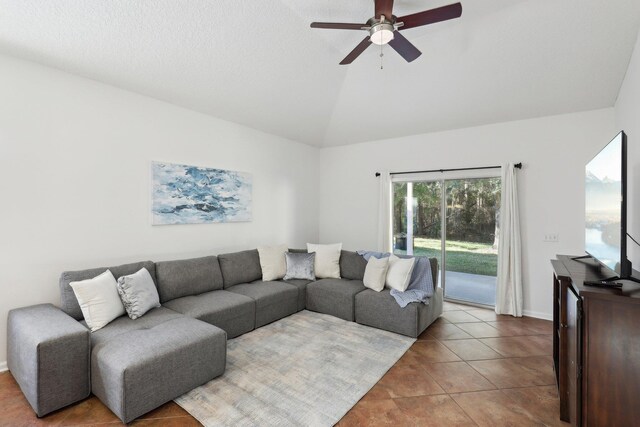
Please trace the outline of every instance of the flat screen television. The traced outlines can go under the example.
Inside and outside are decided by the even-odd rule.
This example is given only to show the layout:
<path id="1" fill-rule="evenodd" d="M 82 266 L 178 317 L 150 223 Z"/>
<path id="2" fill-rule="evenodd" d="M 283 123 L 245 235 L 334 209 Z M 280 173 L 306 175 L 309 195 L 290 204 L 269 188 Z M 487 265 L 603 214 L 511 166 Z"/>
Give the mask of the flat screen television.
<path id="1" fill-rule="evenodd" d="M 627 174 L 627 140 L 625 132 L 621 132 L 602 149 L 585 167 L 585 251 L 599 263 L 615 272 L 619 278 L 631 278 L 631 264 L 627 257 L 627 209 L 626 202 Z"/>

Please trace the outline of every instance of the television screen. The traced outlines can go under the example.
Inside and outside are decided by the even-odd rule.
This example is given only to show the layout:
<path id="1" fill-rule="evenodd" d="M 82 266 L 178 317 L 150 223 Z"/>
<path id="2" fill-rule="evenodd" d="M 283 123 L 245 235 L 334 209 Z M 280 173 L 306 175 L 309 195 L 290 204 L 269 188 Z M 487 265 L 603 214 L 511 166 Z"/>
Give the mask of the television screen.
<path id="1" fill-rule="evenodd" d="M 586 191 L 585 204 L 585 251 L 601 263 L 619 274 L 621 273 L 621 265 L 626 257 L 626 246 L 622 237 L 626 227 L 624 223 L 626 215 L 624 211 L 623 196 L 625 173 L 623 166 L 626 154 L 625 135 L 621 132 L 586 165 L 585 187 Z"/>

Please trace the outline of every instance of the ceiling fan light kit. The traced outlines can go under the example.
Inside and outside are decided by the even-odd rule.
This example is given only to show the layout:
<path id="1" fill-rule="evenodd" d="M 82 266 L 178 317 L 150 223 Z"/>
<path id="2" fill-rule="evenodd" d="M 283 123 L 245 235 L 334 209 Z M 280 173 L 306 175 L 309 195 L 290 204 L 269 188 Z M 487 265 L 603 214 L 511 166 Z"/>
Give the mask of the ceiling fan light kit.
<path id="1" fill-rule="evenodd" d="M 461 17 L 462 11 L 461 2 L 397 18 L 392 14 L 393 0 L 375 0 L 375 16 L 369 19 L 365 25 L 350 23 L 335 23 L 315 22 L 311 23 L 311 28 L 357 30 L 365 30 L 369 32 L 369 36 L 359 43 L 354 50 L 347 55 L 339 64 L 343 65 L 350 64 L 371 44 L 382 46 L 388 44 L 409 63 L 421 55 L 420 51 L 403 36 L 398 32 L 407 29 L 427 25 Z"/>
<path id="2" fill-rule="evenodd" d="M 382 22 L 372 25 L 369 31 L 370 33 L 370 41 L 377 45 L 384 45 L 389 43 L 394 38 L 394 34 L 395 28 L 392 24 L 385 22 Z"/>

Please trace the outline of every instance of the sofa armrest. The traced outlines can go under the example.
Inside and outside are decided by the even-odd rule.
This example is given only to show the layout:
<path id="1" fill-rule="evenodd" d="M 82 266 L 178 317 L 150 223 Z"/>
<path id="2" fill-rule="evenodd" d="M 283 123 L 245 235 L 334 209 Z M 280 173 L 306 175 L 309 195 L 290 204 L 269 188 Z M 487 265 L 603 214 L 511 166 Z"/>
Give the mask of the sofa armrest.
<path id="1" fill-rule="evenodd" d="M 437 258 L 429 258 L 430 266 L 431 264 L 432 277 L 434 288 L 434 289 L 438 286 L 439 270 L 438 262 Z"/>
<path id="2" fill-rule="evenodd" d="M 41 416 L 87 397 L 90 393 L 90 358 L 91 342 L 89 330 L 51 303 L 10 310 L 8 317 L 7 331 L 8 353 L 8 367 L 37 415 Z"/>

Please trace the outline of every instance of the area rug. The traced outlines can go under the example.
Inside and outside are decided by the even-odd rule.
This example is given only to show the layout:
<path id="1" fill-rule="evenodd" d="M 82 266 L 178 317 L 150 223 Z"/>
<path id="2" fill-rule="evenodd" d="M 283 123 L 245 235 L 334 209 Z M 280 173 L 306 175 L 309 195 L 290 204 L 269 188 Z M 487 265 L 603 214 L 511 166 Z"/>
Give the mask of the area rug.
<path id="1" fill-rule="evenodd" d="M 335 317 L 305 310 L 244 335 L 228 341 L 227 367 L 224 375 L 174 400 L 205 426 L 332 426 L 343 417 L 408 349 L 415 340 L 411 338 L 346 321 Z"/>

